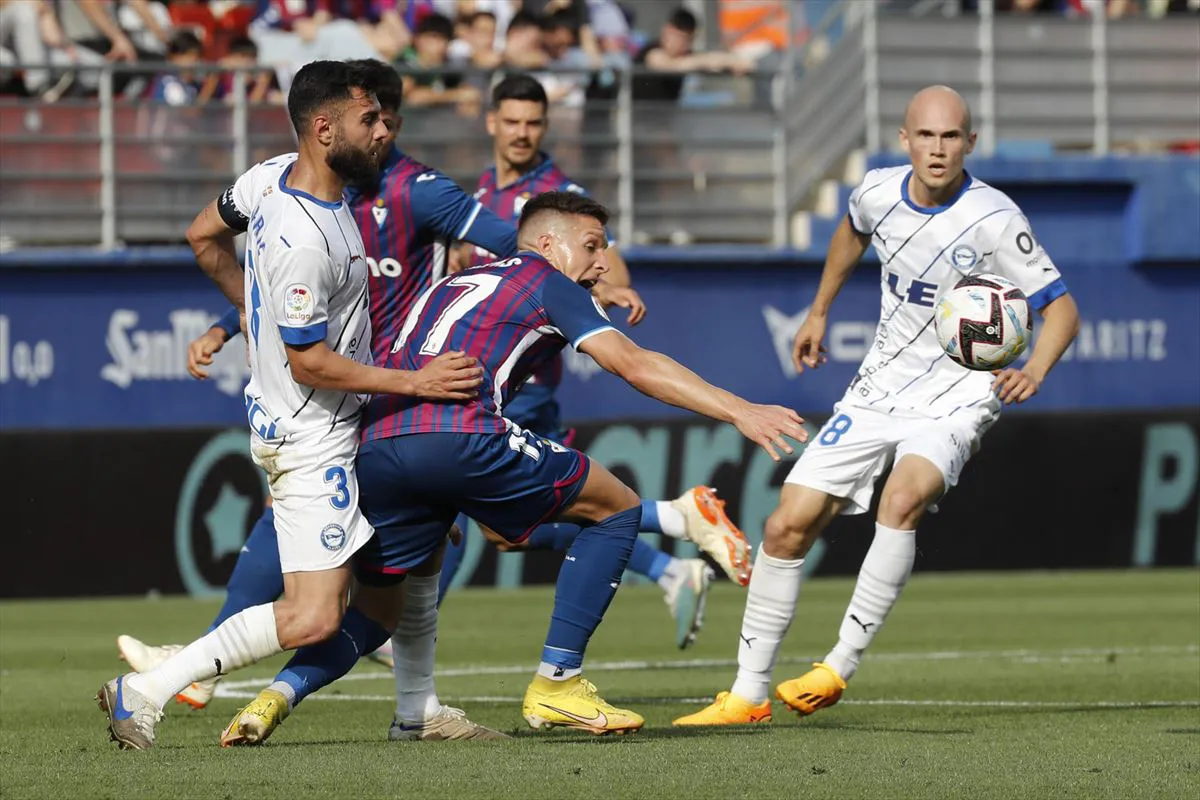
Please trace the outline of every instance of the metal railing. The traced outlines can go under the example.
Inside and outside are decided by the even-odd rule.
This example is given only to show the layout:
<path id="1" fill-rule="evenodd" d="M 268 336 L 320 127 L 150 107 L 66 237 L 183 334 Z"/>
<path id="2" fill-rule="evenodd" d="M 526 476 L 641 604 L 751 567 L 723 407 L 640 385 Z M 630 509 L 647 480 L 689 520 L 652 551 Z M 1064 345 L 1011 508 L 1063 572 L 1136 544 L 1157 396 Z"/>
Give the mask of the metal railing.
<path id="1" fill-rule="evenodd" d="M 632 84 L 645 70 L 616 73 L 610 96 L 575 107 L 552 107 L 549 147 L 565 172 L 613 210 L 613 228 L 621 242 L 742 242 L 787 247 L 792 217 L 853 150 L 887 150 L 911 93 L 932 82 L 958 87 L 973 105 L 983 155 L 1015 142 L 1104 153 L 1133 144 L 1200 139 L 1200 20 L 1075 20 L 995 15 L 992 0 L 980 0 L 980 14 L 972 17 L 888 15 L 874 2 L 839 0 L 806 30 L 806 42 L 783 53 L 775 68 L 741 77 L 722 75 L 689 76 L 684 103 L 635 102 Z M 97 245 L 109 249 L 128 244 L 179 242 L 193 215 L 249 165 L 295 146 L 290 124 L 281 106 L 250 104 L 242 81 L 234 80 L 230 102 L 177 108 L 124 98 L 118 90 L 132 67 L 102 67 L 96 97 L 42 105 L 35 101 L 0 100 L 0 246 Z M 406 108 L 401 147 L 471 189 L 492 155 L 482 115 L 463 117 L 452 107 Z"/>

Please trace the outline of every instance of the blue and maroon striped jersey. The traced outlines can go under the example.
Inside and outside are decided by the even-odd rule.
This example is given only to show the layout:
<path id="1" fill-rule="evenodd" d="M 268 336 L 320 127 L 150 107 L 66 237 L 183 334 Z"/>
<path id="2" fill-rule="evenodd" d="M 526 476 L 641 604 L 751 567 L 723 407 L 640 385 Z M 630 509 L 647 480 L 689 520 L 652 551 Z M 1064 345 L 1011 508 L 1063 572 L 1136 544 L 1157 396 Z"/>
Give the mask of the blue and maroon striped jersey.
<path id="1" fill-rule="evenodd" d="M 452 180 L 396 149 L 384 165 L 378 185 L 373 190 L 347 189 L 347 196 L 362 235 L 369 266 L 370 315 L 374 334 L 372 345 L 373 362 L 381 365 L 418 296 L 445 275 L 447 251 L 453 240 L 464 240 L 507 256 L 516 251 L 516 229 L 467 195 Z"/>
<path id="2" fill-rule="evenodd" d="M 566 344 L 576 347 L 591 336 L 613 328 L 606 315 L 587 289 L 569 279 L 537 254 L 522 252 L 512 259 L 474 267 L 440 281 L 420 298 L 383 366 L 416 371 L 442 352 L 461 350 L 479 361 L 484 373 L 480 397 L 467 403 L 438 402 L 393 395 L 375 396 L 368 405 L 363 422 L 363 441 L 417 433 L 450 432 L 477 433 L 503 432 L 507 427 L 502 415 L 506 402 L 536 369 L 557 355 Z"/>

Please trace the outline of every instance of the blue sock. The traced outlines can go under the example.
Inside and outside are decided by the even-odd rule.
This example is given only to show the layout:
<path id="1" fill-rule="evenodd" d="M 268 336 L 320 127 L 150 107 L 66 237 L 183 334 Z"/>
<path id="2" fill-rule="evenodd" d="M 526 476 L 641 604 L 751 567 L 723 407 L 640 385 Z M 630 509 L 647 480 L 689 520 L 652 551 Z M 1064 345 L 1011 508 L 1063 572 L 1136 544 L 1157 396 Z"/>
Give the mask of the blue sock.
<path id="1" fill-rule="evenodd" d="M 588 642 L 612 600 L 637 538 L 642 509 L 634 508 L 614 515 L 592 526 L 583 528 L 570 548 L 558 575 L 554 607 L 542 657 L 545 663 L 568 669 L 580 669 Z"/>
<path id="2" fill-rule="evenodd" d="M 282 683 L 291 689 L 290 704 L 293 708 L 306 697 L 348 673 L 362 655 L 372 652 L 390 638 L 389 633 L 381 626 L 353 607 L 346 611 L 339 631 L 332 637 L 318 644 L 302 648 L 295 653 L 275 679 L 275 683 Z"/>
<path id="3" fill-rule="evenodd" d="M 641 504 L 641 519 L 640 530 L 644 532 L 663 533 L 662 526 L 658 516 L 657 501 L 653 500 L 643 500 Z"/>
<path id="4" fill-rule="evenodd" d="M 662 577 L 672 558 L 669 554 L 647 543 L 639 538 L 635 543 L 628 564 L 628 569 L 636 573 L 643 575 L 656 582 Z"/>
<path id="5" fill-rule="evenodd" d="M 439 608 L 461 564 L 466 549 L 467 517 L 461 514 L 456 518 L 455 523 L 463 533 L 462 542 L 457 545 L 447 541 L 441 569 L 439 584 L 438 604 Z"/>
<path id="6" fill-rule="evenodd" d="M 284 592 L 277 538 L 274 526 L 273 507 L 267 507 L 248 537 L 237 559 L 233 572 L 228 580 L 225 601 L 221 609 L 209 628 L 210 632 L 226 620 L 245 609 L 273 602 Z"/>
<path id="7" fill-rule="evenodd" d="M 579 525 L 568 523 L 548 523 L 535 528 L 527 540 L 527 548 L 532 549 L 547 549 L 557 551 L 567 551 L 582 529 Z"/>

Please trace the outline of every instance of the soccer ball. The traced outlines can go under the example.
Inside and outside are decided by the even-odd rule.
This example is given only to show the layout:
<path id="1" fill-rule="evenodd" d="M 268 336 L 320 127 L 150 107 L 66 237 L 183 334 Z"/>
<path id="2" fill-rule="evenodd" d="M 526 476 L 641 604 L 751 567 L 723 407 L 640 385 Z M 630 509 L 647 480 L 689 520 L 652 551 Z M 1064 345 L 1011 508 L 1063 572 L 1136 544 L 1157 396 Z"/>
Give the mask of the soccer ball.
<path id="1" fill-rule="evenodd" d="M 1005 278 L 987 273 L 963 278 L 941 296 L 936 305 L 935 314 L 936 334 L 946 355 L 959 364 L 971 370 L 994 370 L 1008 366 L 1025 351 L 1032 337 L 1032 316 L 1028 300 L 1022 290 Z"/>

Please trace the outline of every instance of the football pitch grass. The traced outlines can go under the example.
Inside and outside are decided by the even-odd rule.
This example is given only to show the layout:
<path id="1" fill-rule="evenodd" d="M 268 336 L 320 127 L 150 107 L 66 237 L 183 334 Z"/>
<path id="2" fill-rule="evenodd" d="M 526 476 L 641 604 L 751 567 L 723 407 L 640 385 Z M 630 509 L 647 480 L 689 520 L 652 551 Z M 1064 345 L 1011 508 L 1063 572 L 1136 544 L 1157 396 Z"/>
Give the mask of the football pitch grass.
<path id="1" fill-rule="evenodd" d="M 474 719 L 518 735 L 503 743 L 389 743 L 391 674 L 369 663 L 304 703 L 263 748 L 221 750 L 216 739 L 232 715 L 284 663 L 281 657 L 233 675 L 207 710 L 196 712 L 171 704 L 150 752 L 120 752 L 110 741 L 92 697 L 101 684 L 120 671 L 113 640 L 122 632 L 157 643 L 185 641 L 204 629 L 217 604 L 181 598 L 0 603 L 0 798 L 261 798 L 356 797 L 465 798 L 961 798 L 1184 798 L 1200 793 L 1200 571 L 916 575 L 841 704 L 799 721 L 776 702 L 774 724 L 724 729 L 672 729 L 670 722 L 730 685 L 744 592 L 723 582 L 710 597 L 705 628 L 696 645 L 683 653 L 672 647 L 670 618 L 655 586 L 624 586 L 590 647 L 588 675 L 608 699 L 644 713 L 648 727 L 636 736 L 599 738 L 574 732 L 531 732 L 521 720 L 519 702 L 537 660 L 552 601 L 550 586 L 515 591 L 467 590 L 451 595 L 443 609 L 438 662 L 442 699 L 466 708 Z M 853 583 L 847 579 L 814 579 L 804 584 L 798 616 L 784 645 L 776 680 L 795 677 L 831 646 Z"/>

